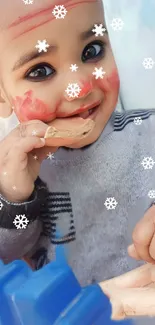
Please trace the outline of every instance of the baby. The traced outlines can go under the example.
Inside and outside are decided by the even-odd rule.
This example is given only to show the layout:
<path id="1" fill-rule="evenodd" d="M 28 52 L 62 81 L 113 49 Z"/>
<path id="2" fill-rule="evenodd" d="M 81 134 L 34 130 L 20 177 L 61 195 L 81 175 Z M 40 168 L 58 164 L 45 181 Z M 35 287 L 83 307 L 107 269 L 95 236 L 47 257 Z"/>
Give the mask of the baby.
<path id="1" fill-rule="evenodd" d="M 58 1 L 41 0 L 29 5 L 21 1 L 15 0 L 11 11 L 11 4 L 9 0 L 1 5 L 2 19 L 0 23 L 0 80 L 1 102 L 5 104 L 5 114 L 10 115 L 13 109 L 21 123 L 0 144 L 0 197 L 1 203 L 0 234 L 1 238 L 0 257 L 6 262 L 25 256 L 30 257 L 37 270 L 50 260 L 58 259 L 62 262 L 70 265 L 81 284 L 84 285 L 110 278 L 130 270 L 132 266 L 127 254 L 127 248 L 132 230 L 138 221 L 144 216 L 142 228 L 146 229 L 144 220 L 153 220 L 155 213 L 155 206 L 150 207 L 154 201 L 147 194 L 155 186 L 154 160 L 150 157 L 155 147 L 155 110 L 143 111 L 130 111 L 123 114 L 114 112 L 117 103 L 119 90 L 119 76 L 109 41 L 104 19 L 102 3 L 100 0 L 68 1 Z M 68 139 L 60 139 L 59 143 L 52 140 L 48 142 L 43 138 L 52 120 L 58 123 L 72 123 L 73 119 L 80 126 L 81 120 L 92 120 L 94 126 L 87 134 L 68 142 Z M 149 250 L 153 228 L 147 235 L 147 244 L 143 247 L 139 230 L 134 237 L 134 247 L 130 248 L 130 254 L 137 258 L 152 262 L 154 257 Z"/>

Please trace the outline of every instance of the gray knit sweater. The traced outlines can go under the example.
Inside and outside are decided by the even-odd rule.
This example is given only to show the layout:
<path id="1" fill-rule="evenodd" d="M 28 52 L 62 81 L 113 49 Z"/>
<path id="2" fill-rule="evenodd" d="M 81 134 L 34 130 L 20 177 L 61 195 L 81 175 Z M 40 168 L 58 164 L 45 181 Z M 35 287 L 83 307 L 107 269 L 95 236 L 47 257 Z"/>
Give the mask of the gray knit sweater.
<path id="1" fill-rule="evenodd" d="M 51 236 L 52 247 L 50 259 L 54 251 L 56 257 L 65 259 L 70 264 L 79 280 L 83 284 L 88 284 L 94 281 L 100 281 L 117 275 L 126 272 L 136 266 L 137 262 L 134 263 L 128 256 L 127 251 L 127 247 L 131 242 L 132 231 L 135 225 L 143 216 L 145 212 L 151 205 L 154 200 L 152 192 L 148 192 L 155 189 L 155 114 L 155 110 L 152 110 L 152 114 L 148 111 L 131 111 L 124 114 L 118 113 L 113 113 L 101 136 L 96 143 L 86 148 L 78 150 L 71 150 L 61 149 L 57 152 L 52 160 L 46 159 L 41 166 L 40 177 L 47 183 L 49 190 L 49 200 L 48 202 L 49 212 L 43 215 L 46 222 L 46 233 Z M 134 121 L 134 117 L 141 117 L 141 125 L 136 125 Z M 63 252 L 60 248 L 64 242 L 63 248 Z"/>

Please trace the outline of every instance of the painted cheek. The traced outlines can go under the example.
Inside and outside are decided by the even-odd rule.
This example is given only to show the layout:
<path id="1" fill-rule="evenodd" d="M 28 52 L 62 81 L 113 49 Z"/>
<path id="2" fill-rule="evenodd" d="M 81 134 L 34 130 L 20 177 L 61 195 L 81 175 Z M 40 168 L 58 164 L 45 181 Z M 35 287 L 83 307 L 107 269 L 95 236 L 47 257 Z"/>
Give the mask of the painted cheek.
<path id="1" fill-rule="evenodd" d="M 104 79 L 100 79 L 96 80 L 96 83 L 98 87 L 104 91 L 105 95 L 109 93 L 110 92 L 114 92 L 119 90 L 120 82 L 117 70 L 116 68 L 115 70 L 113 70 L 111 74 L 107 75 L 107 76 L 105 75 Z"/>
<path id="2" fill-rule="evenodd" d="M 51 112 L 49 106 L 39 99 L 33 97 L 33 93 L 31 90 L 27 92 L 22 97 L 18 96 L 13 100 L 14 110 L 20 122 L 25 122 L 31 120 L 38 119 L 36 120 L 46 121 L 44 122 L 50 121 L 55 118 L 55 111 L 53 112 Z"/>
<path id="3" fill-rule="evenodd" d="M 81 90 L 80 95 L 80 97 L 84 97 L 85 96 L 91 92 L 93 88 L 92 82 L 90 82 L 80 81 Z"/>

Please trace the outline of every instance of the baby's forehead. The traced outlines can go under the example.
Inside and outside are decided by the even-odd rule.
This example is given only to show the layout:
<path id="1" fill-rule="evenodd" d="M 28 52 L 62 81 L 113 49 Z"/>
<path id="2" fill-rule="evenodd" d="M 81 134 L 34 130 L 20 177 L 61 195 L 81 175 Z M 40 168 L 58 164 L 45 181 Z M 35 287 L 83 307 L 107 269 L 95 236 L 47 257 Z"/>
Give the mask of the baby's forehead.
<path id="1" fill-rule="evenodd" d="M 26 5 L 23 0 L 3 0 L 5 1 L 0 1 L 0 11 L 1 15 L 0 20 L 0 30 L 4 30 L 16 22 L 16 21 L 21 20 L 28 16 L 30 16 L 42 10 L 50 8 L 52 9 L 56 5 L 62 5 L 66 6 L 70 3 L 74 2 L 78 2 L 74 0 L 39 0 L 35 1 L 33 0 L 33 4 Z"/>
<path id="2" fill-rule="evenodd" d="M 100 0 L 33 0 L 32 4 L 27 5 L 23 2 L 26 1 L 30 1 L 28 0 L 5 0 L 1 2 L 0 3 L 0 10 L 1 14 L 0 21 L 0 29 L 3 30 L 11 26 L 20 20 L 22 21 L 23 18 L 23 22 L 26 17 L 29 17 L 37 15 L 39 16 L 39 12 L 46 10 L 45 11 L 45 15 L 47 11 L 48 10 L 53 10 L 55 6 L 62 6 L 62 5 L 67 8 L 71 8 L 74 6 L 81 4 L 96 2 L 100 2 Z"/>
<path id="3" fill-rule="evenodd" d="M 59 7 L 63 7 L 65 10 L 69 11 L 74 8 L 75 9 L 84 5 L 94 4 L 98 4 L 102 5 L 102 0 L 42 0 L 31 0 L 34 2 L 29 5 L 25 5 L 24 0 L 6 0 L 2 3 L 0 3 L 0 11 L 2 14 L 0 21 L 0 47 L 2 47 L 18 37 L 37 28 L 38 27 L 52 20 L 54 20 L 53 9 L 55 9 L 55 6 Z M 77 14 L 74 18 L 74 22 L 77 19 L 79 22 L 79 17 Z M 87 21 L 91 18 L 84 17 Z M 73 21 L 69 20 L 70 21 L 73 25 Z M 92 18 L 92 12 L 91 15 Z M 57 20 L 60 21 L 60 19 Z"/>
<path id="4" fill-rule="evenodd" d="M 33 0 L 33 4 L 26 5 L 23 0 L 5 0 L 0 2 L 0 11 L 1 15 L 0 20 L 0 51 L 15 38 L 21 31 L 21 34 L 32 27 L 36 25 L 36 26 L 43 22 L 48 17 L 52 17 L 52 11 L 56 5 L 60 4 L 58 5 L 68 6 L 69 3 L 74 3 L 78 0 Z"/>

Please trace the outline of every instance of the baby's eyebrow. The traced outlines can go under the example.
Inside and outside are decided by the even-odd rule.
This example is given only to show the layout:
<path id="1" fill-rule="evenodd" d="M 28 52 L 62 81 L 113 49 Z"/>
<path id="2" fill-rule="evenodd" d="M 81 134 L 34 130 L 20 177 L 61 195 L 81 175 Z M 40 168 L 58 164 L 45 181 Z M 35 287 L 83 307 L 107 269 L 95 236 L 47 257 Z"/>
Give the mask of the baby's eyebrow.
<path id="1" fill-rule="evenodd" d="M 47 53 L 49 54 L 57 49 L 57 46 L 55 45 L 49 45 L 48 52 L 41 52 L 40 53 L 36 50 L 30 51 L 32 52 L 27 53 L 20 57 L 16 63 L 14 65 L 12 71 L 16 71 L 17 70 L 26 64 L 35 59 L 42 57 L 47 56 Z M 94 32 L 92 31 L 94 27 L 94 25 L 92 25 L 89 29 L 85 31 L 80 34 L 80 38 L 81 40 L 85 40 L 93 36 L 94 36 Z M 97 23 L 98 26 L 101 23 Z M 104 28 L 106 27 L 102 24 Z"/>
<path id="2" fill-rule="evenodd" d="M 49 45 L 48 50 L 48 52 L 46 53 L 47 52 L 40 52 L 40 54 L 37 50 L 33 50 L 33 51 L 26 54 L 20 57 L 16 63 L 14 65 L 12 71 L 16 71 L 17 70 L 23 66 L 27 63 L 28 63 L 33 60 L 38 58 L 41 57 L 47 56 L 47 54 L 48 53 L 50 53 L 56 50 L 57 48 L 57 46 L 55 45 Z"/>
<path id="3" fill-rule="evenodd" d="M 95 35 L 93 31 L 92 30 L 94 29 L 94 25 L 92 25 L 91 28 L 88 29 L 88 30 L 81 33 L 80 38 L 81 40 L 85 40 Z M 100 25 L 102 23 L 95 23 L 96 25 Z M 104 24 L 102 22 L 103 28 L 106 28 Z M 107 34 L 107 31 L 106 32 Z"/>

